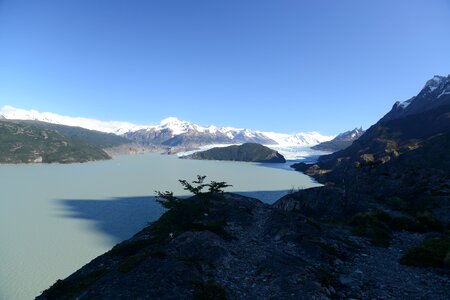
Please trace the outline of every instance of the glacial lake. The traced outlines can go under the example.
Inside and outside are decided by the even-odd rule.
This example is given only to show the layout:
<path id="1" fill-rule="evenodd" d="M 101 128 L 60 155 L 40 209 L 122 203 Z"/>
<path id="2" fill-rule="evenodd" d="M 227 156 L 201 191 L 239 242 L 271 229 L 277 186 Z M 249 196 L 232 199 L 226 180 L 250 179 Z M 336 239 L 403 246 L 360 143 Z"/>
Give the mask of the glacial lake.
<path id="1" fill-rule="evenodd" d="M 66 165 L 0 165 L 0 299 L 32 299 L 56 281 L 66 277 L 97 256 L 107 251 L 117 243 L 132 236 L 151 221 L 157 219 L 164 211 L 154 200 L 155 190 L 172 191 L 177 195 L 187 195 L 177 180 L 181 179 L 194 180 L 197 174 L 206 175 L 208 180 L 225 181 L 233 186 L 226 190 L 254 197 L 271 204 L 292 189 L 319 186 L 312 179 L 298 172 L 290 170 L 284 166 L 277 166 L 252 163 L 186 160 L 172 156 L 153 154 L 140 155 L 120 156 L 108 161 Z"/>

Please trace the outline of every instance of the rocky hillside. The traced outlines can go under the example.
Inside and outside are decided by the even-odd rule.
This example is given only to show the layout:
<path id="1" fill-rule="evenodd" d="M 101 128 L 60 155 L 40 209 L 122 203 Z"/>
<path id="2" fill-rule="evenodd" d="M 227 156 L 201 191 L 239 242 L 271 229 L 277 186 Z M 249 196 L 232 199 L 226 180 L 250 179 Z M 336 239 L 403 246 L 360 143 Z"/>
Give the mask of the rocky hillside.
<path id="1" fill-rule="evenodd" d="M 276 299 L 382 299 L 446 299 L 450 288 L 448 278 L 436 271 L 411 267 L 399 262 L 403 258 L 401 253 L 421 243 L 423 236 L 406 233 L 392 235 L 392 246 L 388 248 L 374 247 L 370 240 L 359 236 L 351 227 L 337 223 L 321 223 L 320 214 L 313 217 L 306 216 L 303 211 L 277 205 L 271 206 L 252 198 L 220 192 L 223 183 L 212 182 L 206 185 L 200 176 L 194 186 L 182 181 L 186 188 L 197 194 L 191 199 L 178 199 L 168 192 L 160 194 L 161 203 L 169 210 L 159 219 L 128 240 L 116 246 L 108 252 L 100 256 L 64 280 L 59 280 L 36 299 Z M 362 224 L 352 226 L 361 230 L 367 227 Z M 385 272 L 386 268 L 396 272 Z M 201 192 L 206 187 L 209 192 Z M 315 188 L 319 196 L 322 192 Z M 297 197 L 294 193 L 288 197 Z M 437 257 L 443 255 L 438 251 Z M 325 195 L 333 195 L 326 191 Z"/>
<path id="2" fill-rule="evenodd" d="M 416 199 L 420 197 L 429 197 L 432 191 L 444 191 L 450 177 L 450 154 L 448 150 L 450 134 L 450 95 L 446 93 L 450 79 L 446 77 L 437 77 L 443 79 L 438 88 L 431 90 L 429 81 L 417 96 L 407 101 L 408 106 L 415 107 L 414 111 L 401 113 L 398 108 L 406 105 L 396 104 L 390 112 L 378 122 L 367 130 L 362 136 L 349 147 L 330 155 L 322 156 L 317 164 L 313 165 L 298 164 L 293 166 L 297 169 L 315 177 L 322 182 L 334 182 L 341 185 L 344 179 L 347 185 L 358 186 L 358 190 L 377 195 L 414 195 Z M 416 110 L 420 106 L 423 110 Z"/>
<path id="3" fill-rule="evenodd" d="M 329 141 L 323 142 L 319 144 L 312 147 L 311 148 L 315 150 L 319 150 L 323 151 L 334 152 L 344 149 L 348 147 L 356 140 L 363 135 L 365 131 L 361 128 L 355 128 L 355 129 L 348 131 L 345 132 L 338 135 L 333 139 Z"/>
<path id="4" fill-rule="evenodd" d="M 61 163 L 88 162 L 86 161 L 111 159 L 101 148 L 89 144 L 81 140 L 68 137 L 56 131 L 42 128 L 31 125 L 3 120 L 0 123 L 0 163 L 52 163 L 56 162 Z"/>
<path id="5" fill-rule="evenodd" d="M 330 155 L 322 156 L 316 164 L 310 165 L 300 163 L 292 167 L 315 178 L 320 182 L 326 184 L 328 192 L 322 195 L 311 190 L 302 191 L 280 200 L 277 205 L 284 209 L 293 210 L 328 218 L 345 220 L 350 215 L 360 214 L 353 224 L 366 227 L 357 233 L 370 238 L 376 245 L 389 245 L 391 239 L 398 230 L 403 230 L 421 233 L 432 232 L 448 240 L 448 229 L 450 225 L 450 134 L 450 94 L 447 93 L 449 78 L 439 76 L 428 82 L 418 95 L 405 103 L 396 104 L 389 113 L 369 129 L 349 147 Z M 446 256 L 450 254 L 450 245 L 439 245 Z M 426 260 L 426 255 L 415 257 L 417 265 L 422 265 L 422 260 Z M 415 110 L 405 110 L 410 104 Z"/>
<path id="6" fill-rule="evenodd" d="M 37 299 L 60 299 L 67 298 L 90 299 L 265 299 L 281 297 L 287 299 L 310 299 L 324 294 L 322 283 L 326 285 L 328 273 L 333 266 L 332 259 L 325 263 L 320 263 L 324 257 L 331 257 L 327 249 L 337 247 L 342 248 L 342 253 L 352 252 L 352 248 L 336 238 L 331 246 L 316 237 L 320 234 L 338 237 L 332 230 L 322 229 L 314 223 L 308 223 L 306 218 L 274 209 L 258 200 L 231 194 L 213 196 L 206 206 L 200 199 L 186 200 L 179 208 L 175 208 L 166 214 L 158 221 L 146 228 L 130 240 L 118 245 L 104 255 L 99 257 L 63 281 L 59 281 Z"/>
<path id="7" fill-rule="evenodd" d="M 397 103 L 389 113 L 378 122 L 367 130 L 362 136 L 349 147 L 333 154 L 320 157 L 319 162 L 313 165 L 297 164 L 292 167 L 314 177 L 322 183 L 329 182 L 346 187 L 348 202 L 367 202 L 378 203 L 390 198 L 398 198 L 411 210 L 422 214 L 426 212 L 431 214 L 445 224 L 450 222 L 450 154 L 449 150 L 450 142 L 450 95 L 446 93 L 450 79 L 446 77 L 434 77 L 442 80 L 436 89 L 432 89 L 430 84 L 436 80 L 429 81 L 417 96 L 407 101 L 408 106 L 402 103 L 403 107 L 415 107 L 414 111 L 401 113 Z M 415 110 L 421 106 L 423 110 Z"/>
<path id="8" fill-rule="evenodd" d="M 193 159 L 216 160 L 238 161 L 251 162 L 276 163 L 285 163 L 286 161 L 284 157 L 276 151 L 269 148 L 265 146 L 255 143 L 246 143 L 241 145 L 234 145 L 226 147 L 217 147 L 204 151 L 196 152 L 190 155 L 182 157 L 183 158 Z"/>

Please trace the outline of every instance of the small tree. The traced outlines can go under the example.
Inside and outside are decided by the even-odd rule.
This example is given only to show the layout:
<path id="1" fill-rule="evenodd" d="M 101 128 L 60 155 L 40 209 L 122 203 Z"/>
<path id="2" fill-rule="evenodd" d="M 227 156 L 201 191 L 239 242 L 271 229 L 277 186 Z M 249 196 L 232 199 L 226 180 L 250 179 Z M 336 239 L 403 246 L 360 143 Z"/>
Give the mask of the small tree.
<path id="1" fill-rule="evenodd" d="M 197 180 L 195 180 L 190 183 L 186 180 L 178 180 L 182 185 L 184 190 L 191 192 L 193 195 L 199 197 L 201 200 L 208 201 L 212 195 L 220 195 L 224 193 L 224 188 L 232 186 L 224 182 L 220 182 L 212 181 L 209 183 L 205 183 L 206 176 L 197 175 Z M 167 191 L 162 192 L 160 191 L 154 191 L 157 195 L 157 202 L 161 204 L 165 209 L 171 209 L 179 205 L 183 199 L 174 196 L 173 192 Z M 204 192 L 204 188 L 208 188 L 206 192 Z"/>
<path id="2" fill-rule="evenodd" d="M 191 201 L 187 199 L 182 199 L 174 196 L 173 192 L 167 191 L 164 192 L 156 191 L 156 201 L 168 210 L 156 221 L 151 225 L 151 229 L 157 239 L 164 241 L 175 237 L 182 232 L 189 230 L 209 230 L 223 236 L 229 237 L 223 227 L 215 223 L 207 225 L 197 222 L 202 218 L 209 215 L 211 206 L 210 200 L 219 197 L 224 193 L 223 189 L 230 186 L 224 182 L 211 181 L 210 183 L 205 183 L 206 176 L 202 176 L 198 175 L 196 180 L 189 182 L 185 180 L 179 180 L 184 189 L 194 194 L 195 201 Z"/>

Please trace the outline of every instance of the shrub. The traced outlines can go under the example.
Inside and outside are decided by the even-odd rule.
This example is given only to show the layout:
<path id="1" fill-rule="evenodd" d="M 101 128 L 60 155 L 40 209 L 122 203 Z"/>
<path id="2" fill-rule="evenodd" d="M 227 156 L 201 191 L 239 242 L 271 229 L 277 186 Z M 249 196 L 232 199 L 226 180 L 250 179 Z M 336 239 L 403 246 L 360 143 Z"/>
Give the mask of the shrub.
<path id="1" fill-rule="evenodd" d="M 315 270 L 315 274 L 318 282 L 322 284 L 324 286 L 331 286 L 335 284 L 335 280 L 333 274 L 333 272 L 329 269 L 325 267 L 320 267 Z"/>
<path id="2" fill-rule="evenodd" d="M 80 278 L 73 282 L 66 280 L 59 280 L 54 284 L 47 290 L 43 292 L 43 296 L 48 299 L 73 299 L 82 292 L 103 276 L 107 271 L 104 269 L 99 269 L 86 274 Z"/>
<path id="3" fill-rule="evenodd" d="M 408 203 L 401 198 L 399 197 L 387 197 L 389 198 L 385 198 L 382 202 L 388 207 L 395 210 L 402 211 L 406 211 L 408 208 Z"/>
<path id="4" fill-rule="evenodd" d="M 389 226 L 386 224 L 392 219 L 388 214 L 381 210 L 380 210 L 356 214 L 349 223 L 353 228 L 353 234 L 366 237 L 370 239 L 371 243 L 376 246 L 386 247 L 389 246 L 391 238 L 391 232 Z"/>
<path id="5" fill-rule="evenodd" d="M 339 255 L 339 252 L 332 246 L 328 244 L 321 242 L 319 242 L 318 245 L 331 256 L 336 257 L 340 256 Z"/>
<path id="6" fill-rule="evenodd" d="M 156 191 L 157 195 L 157 200 L 164 208 L 169 209 L 159 219 L 151 225 L 150 230 L 158 241 L 163 241 L 168 240 L 169 236 L 174 237 L 186 231 L 198 231 L 209 230 L 227 239 L 232 237 L 225 231 L 224 227 L 226 223 L 226 216 L 221 216 L 219 220 L 206 224 L 199 222 L 206 215 L 211 215 L 211 200 L 215 197 L 220 197 L 224 188 L 230 186 L 224 182 L 218 182 L 212 181 L 209 183 L 205 183 L 206 176 L 202 176 L 198 175 L 196 181 L 189 183 L 185 180 L 179 180 L 185 190 L 192 192 L 195 197 L 188 199 L 184 199 L 173 196 L 173 193 L 168 191 L 164 192 Z M 203 191 L 206 187 L 208 191 Z"/>
<path id="7" fill-rule="evenodd" d="M 205 282 L 206 281 L 195 282 L 194 284 L 193 299 L 198 300 L 224 300 L 228 299 L 226 292 L 220 285 L 215 282 L 210 280 Z"/>
<path id="8" fill-rule="evenodd" d="M 444 226 L 435 218 L 431 212 L 427 211 L 422 211 L 424 212 L 418 212 L 416 216 L 418 221 L 422 226 L 424 232 L 431 231 L 436 231 L 441 232 L 444 230 Z"/>
<path id="9" fill-rule="evenodd" d="M 113 247 L 108 253 L 109 255 L 114 256 L 128 256 L 133 255 L 145 248 L 152 246 L 154 242 L 153 240 L 149 239 L 138 239 L 140 240 L 126 241 Z"/>
<path id="10" fill-rule="evenodd" d="M 409 250 L 404 254 L 400 261 L 401 264 L 422 267 L 450 267 L 450 238 L 446 237 L 436 238 L 428 239 L 424 241 L 420 245 Z"/>

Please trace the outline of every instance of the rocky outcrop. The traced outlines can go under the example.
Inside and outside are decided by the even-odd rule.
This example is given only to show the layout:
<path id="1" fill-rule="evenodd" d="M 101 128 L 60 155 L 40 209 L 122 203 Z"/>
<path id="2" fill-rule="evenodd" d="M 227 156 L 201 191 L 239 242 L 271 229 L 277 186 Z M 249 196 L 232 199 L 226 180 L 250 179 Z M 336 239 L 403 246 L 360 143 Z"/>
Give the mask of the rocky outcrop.
<path id="1" fill-rule="evenodd" d="M 309 299 L 325 296 L 328 283 L 323 277 L 334 268 L 334 259 L 329 252 L 329 248 L 335 249 L 336 253 L 350 255 L 354 250 L 338 239 L 345 234 L 332 228 L 323 228 L 311 222 L 301 215 L 277 209 L 254 199 L 232 194 L 214 197 L 210 209 L 194 220 L 196 229 L 176 231 L 177 223 L 193 211 L 186 210 L 169 224 L 167 235 L 160 236 L 164 217 L 129 240 L 115 247 L 109 252 L 99 257 L 66 279 L 58 282 L 37 299 L 61 299 L 69 296 L 78 299 L 199 299 L 198 295 L 212 294 L 221 299 L 267 299 L 274 298 L 295 299 Z"/>
<path id="2" fill-rule="evenodd" d="M 325 187 L 312 188 L 291 193 L 281 198 L 272 205 L 275 207 L 287 211 L 294 211 L 313 218 L 324 221 L 331 220 L 341 220 L 358 212 L 367 210 L 367 207 L 362 202 L 356 203 L 350 202 L 351 198 L 347 198 L 345 191 L 345 189 L 334 186 L 323 186 Z"/>
<path id="3" fill-rule="evenodd" d="M 232 194 L 215 194 L 207 204 L 200 198 L 186 199 L 181 210 L 174 212 L 170 209 L 157 221 L 133 237 L 100 256 L 64 280 L 60 280 L 36 299 L 264 299 L 350 299 L 370 299 L 370 297 L 392 299 L 410 295 L 414 298 L 445 299 L 450 287 L 444 276 L 432 270 L 425 270 L 399 265 L 400 252 L 396 249 L 405 249 L 406 245 L 398 245 L 394 236 L 394 248 L 377 249 L 363 238 L 353 236 L 347 228 L 336 223 L 320 223 L 303 213 L 318 214 L 321 204 L 305 209 L 292 209 L 289 196 L 281 200 L 275 206 L 271 206 L 254 199 Z M 317 196 L 342 197 L 342 191 L 332 189 L 322 192 L 316 189 Z M 385 267 L 399 271 L 401 275 L 385 273 Z M 294 201 L 299 200 L 298 195 L 293 195 Z"/>
<path id="4" fill-rule="evenodd" d="M 225 147 L 218 147 L 214 148 L 204 151 L 197 152 L 187 156 L 181 157 L 184 158 L 193 159 L 216 160 L 241 161 L 248 162 L 277 163 L 285 163 L 286 161 L 284 157 L 276 151 L 262 145 L 254 143 L 246 143 L 241 145 L 236 145 Z"/>

